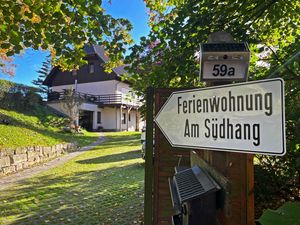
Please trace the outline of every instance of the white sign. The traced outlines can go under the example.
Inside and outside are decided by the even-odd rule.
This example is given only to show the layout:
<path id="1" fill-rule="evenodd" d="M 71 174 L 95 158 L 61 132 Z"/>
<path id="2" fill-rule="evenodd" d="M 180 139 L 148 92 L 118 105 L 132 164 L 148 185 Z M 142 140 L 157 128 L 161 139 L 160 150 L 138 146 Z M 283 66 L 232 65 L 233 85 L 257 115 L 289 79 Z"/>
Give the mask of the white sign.
<path id="1" fill-rule="evenodd" d="M 273 79 L 269 80 L 265 80 L 199 89 L 180 91 L 172 93 L 155 118 L 155 122 L 173 147 L 195 148 L 212 150 L 261 154 L 280 155 L 284 155 L 286 151 L 285 136 L 284 92 L 284 81 L 281 79 Z"/>
<path id="2" fill-rule="evenodd" d="M 244 80 L 246 76 L 248 67 L 246 66 L 244 61 L 205 61 L 203 65 L 203 80 L 217 80 L 215 79 L 224 80 Z"/>

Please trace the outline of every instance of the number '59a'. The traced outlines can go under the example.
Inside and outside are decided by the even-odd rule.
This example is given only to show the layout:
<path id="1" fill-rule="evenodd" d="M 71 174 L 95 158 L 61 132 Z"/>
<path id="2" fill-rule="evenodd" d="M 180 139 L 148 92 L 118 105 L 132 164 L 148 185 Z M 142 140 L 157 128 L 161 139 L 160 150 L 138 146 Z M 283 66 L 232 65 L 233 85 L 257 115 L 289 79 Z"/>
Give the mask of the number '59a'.
<path id="1" fill-rule="evenodd" d="M 212 75 L 215 76 L 234 76 L 235 74 L 235 68 L 233 67 L 227 67 L 227 65 L 223 64 L 215 64 L 213 67 L 213 71 Z"/>

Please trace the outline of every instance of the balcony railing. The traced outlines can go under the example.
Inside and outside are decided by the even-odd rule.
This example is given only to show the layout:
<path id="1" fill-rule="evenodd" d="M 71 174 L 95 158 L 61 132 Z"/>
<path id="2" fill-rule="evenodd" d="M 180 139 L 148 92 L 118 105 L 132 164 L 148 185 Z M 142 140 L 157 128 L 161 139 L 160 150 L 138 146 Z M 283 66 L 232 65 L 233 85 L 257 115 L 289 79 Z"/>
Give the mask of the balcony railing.
<path id="1" fill-rule="evenodd" d="M 86 102 L 88 102 L 100 105 L 125 105 L 134 106 L 136 107 L 140 105 L 140 102 L 136 99 L 128 100 L 130 99 L 125 98 L 125 95 L 119 94 L 113 94 L 99 95 L 95 95 L 78 92 L 76 92 L 74 96 L 78 97 Z M 61 100 L 65 99 L 66 93 L 68 93 L 63 91 L 61 92 L 54 92 L 48 93 L 48 102 L 53 101 Z"/>

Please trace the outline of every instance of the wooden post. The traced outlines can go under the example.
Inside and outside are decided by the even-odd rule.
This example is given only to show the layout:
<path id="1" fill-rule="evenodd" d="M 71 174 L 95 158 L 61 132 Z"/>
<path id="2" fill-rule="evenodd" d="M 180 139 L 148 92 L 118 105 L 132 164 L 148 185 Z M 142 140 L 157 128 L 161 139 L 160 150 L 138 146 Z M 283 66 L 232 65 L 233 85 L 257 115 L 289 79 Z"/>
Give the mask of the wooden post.
<path id="1" fill-rule="evenodd" d="M 147 225 L 152 225 L 153 223 L 153 200 L 152 196 L 153 188 L 153 115 L 154 93 L 154 89 L 150 87 L 150 88 L 147 89 L 146 102 L 147 107 L 146 120 L 146 137 L 145 162 L 145 178 L 144 186 L 145 184 L 144 207 L 144 224 Z"/>
<path id="2" fill-rule="evenodd" d="M 219 197 L 223 201 L 219 203 L 220 209 L 217 216 L 218 224 L 223 225 L 255 225 L 254 216 L 254 193 L 253 156 L 248 154 L 237 153 L 216 151 L 200 150 L 191 151 L 191 166 L 198 165 L 205 168 L 205 170 L 223 187 Z M 231 35 L 225 32 L 217 32 L 209 35 L 209 42 L 224 43 L 233 42 L 233 39 Z M 215 82 L 208 82 L 206 86 L 215 86 L 228 84 L 228 81 L 219 81 Z"/>
<path id="3" fill-rule="evenodd" d="M 168 178 L 172 177 L 175 172 L 175 167 L 189 167 L 190 163 L 190 150 L 179 148 L 173 148 L 159 128 L 155 125 L 155 135 L 154 160 L 153 167 L 154 165 L 153 176 L 153 225 L 172 225 L 171 218 L 174 214 L 174 210 L 172 205 L 172 201 L 170 193 Z M 154 95 L 155 97 L 155 116 L 157 114 L 168 98 L 172 92 L 179 89 L 155 89 Z"/>

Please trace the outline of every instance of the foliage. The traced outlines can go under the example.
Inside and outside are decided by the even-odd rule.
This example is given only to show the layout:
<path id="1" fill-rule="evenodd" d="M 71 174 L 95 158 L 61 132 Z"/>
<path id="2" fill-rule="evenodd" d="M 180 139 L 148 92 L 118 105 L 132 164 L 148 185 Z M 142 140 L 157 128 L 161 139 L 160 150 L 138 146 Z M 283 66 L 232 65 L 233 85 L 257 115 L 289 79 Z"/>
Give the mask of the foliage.
<path id="1" fill-rule="evenodd" d="M 42 63 L 42 67 L 37 71 L 38 77 L 38 78 L 32 81 L 33 84 L 39 87 L 39 93 L 41 93 L 41 95 L 44 95 L 48 93 L 49 89 L 49 87 L 42 84 L 48 75 L 51 69 L 51 61 L 50 56 L 51 55 L 47 56 L 46 60 Z"/>
<path id="2" fill-rule="evenodd" d="M 2 98 L 4 97 L 6 93 L 8 93 L 10 88 L 13 84 L 14 83 L 5 80 L 1 80 L 0 78 L 0 99 L 4 99 Z"/>
<path id="3" fill-rule="evenodd" d="M 131 76 L 127 78 L 133 82 L 133 87 L 142 95 L 148 86 L 159 87 L 184 87 L 199 86 L 198 72 L 199 70 L 199 61 L 196 54 L 199 49 L 199 44 L 207 41 L 209 34 L 216 31 L 225 30 L 232 34 L 236 41 L 245 41 L 251 44 L 252 52 L 258 54 L 251 60 L 250 78 L 257 78 L 257 69 L 262 70 L 266 74 L 270 73 L 268 68 L 257 68 L 257 63 L 260 59 L 257 55 L 264 53 L 266 49 L 271 48 L 274 52 L 269 53 L 269 58 L 264 60 L 274 59 L 271 63 L 275 62 L 281 64 L 277 59 L 274 53 L 279 54 L 283 49 L 295 44 L 300 33 L 298 28 L 299 20 L 298 12 L 300 9 L 299 1 L 265 1 L 257 0 L 245 1 L 241 0 L 237 1 L 224 1 L 206 0 L 200 2 L 196 0 L 188 0 L 181 4 L 182 1 L 177 1 L 147 0 L 148 5 L 152 11 L 150 12 L 157 15 L 152 25 L 152 30 L 148 37 L 141 37 L 141 44 L 132 46 L 132 53 L 127 59 L 131 65 L 129 69 Z M 289 52 L 291 56 L 293 52 L 292 48 Z M 296 48 L 293 53 L 297 52 Z"/>
<path id="4" fill-rule="evenodd" d="M 79 116 L 80 106 L 83 102 L 83 98 L 82 100 L 79 95 L 72 89 L 66 89 L 64 93 L 63 99 L 60 103 L 61 108 L 64 113 L 68 116 L 69 120 L 69 128 L 75 128 L 78 126 L 77 121 Z"/>
<path id="5" fill-rule="evenodd" d="M 5 52 L 7 52 L 6 51 L 0 48 L 0 72 L 7 75 L 12 76 L 15 74 L 15 69 L 16 65 L 13 63 L 13 59 L 12 58 L 7 56 Z"/>
<path id="6" fill-rule="evenodd" d="M 263 225 L 292 225 L 299 224 L 300 202 L 288 202 L 276 210 L 266 210 L 263 214 L 259 219 L 258 221 Z"/>
<path id="7" fill-rule="evenodd" d="M 9 224 L 80 224 L 142 224 L 142 219 L 143 207 L 144 173 L 143 161 L 140 156 L 138 149 L 140 145 L 140 133 L 132 132 L 116 132 L 112 133 L 105 133 L 105 142 L 86 152 L 64 164 L 56 167 L 23 182 L 19 182 L 15 185 L 0 191 L 0 224 L 6 225 Z"/>
<path id="8" fill-rule="evenodd" d="M 26 110 L 30 109 L 41 103 L 41 99 L 40 95 L 37 94 L 38 89 L 33 87 L 4 80 L 0 80 L 0 98 L 1 108 L 9 109 Z"/>
<path id="9" fill-rule="evenodd" d="M 66 1 L 68 0 L 56 1 L 42 1 L 20 0 L 16 1 L 6 0 L 2 0 L 0 7 L 0 68 L 3 68 L 4 62 L 10 59 L 9 57 L 19 53 L 26 48 L 31 47 L 36 50 L 39 49 L 50 50 L 52 57 L 54 66 L 58 65 L 63 69 L 71 70 L 86 62 L 82 59 L 85 55 L 83 48 L 85 44 L 94 44 L 103 45 L 108 52 L 112 62 L 118 62 L 122 57 L 122 53 L 126 52 L 126 45 L 132 42 L 131 38 L 128 32 L 133 28 L 127 19 L 116 19 L 106 13 L 101 5 L 102 1 L 94 0 L 88 0 L 84 1 L 80 0 Z"/>

